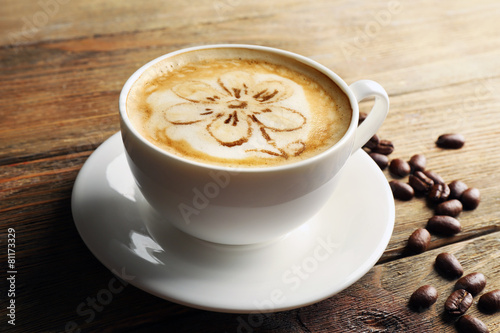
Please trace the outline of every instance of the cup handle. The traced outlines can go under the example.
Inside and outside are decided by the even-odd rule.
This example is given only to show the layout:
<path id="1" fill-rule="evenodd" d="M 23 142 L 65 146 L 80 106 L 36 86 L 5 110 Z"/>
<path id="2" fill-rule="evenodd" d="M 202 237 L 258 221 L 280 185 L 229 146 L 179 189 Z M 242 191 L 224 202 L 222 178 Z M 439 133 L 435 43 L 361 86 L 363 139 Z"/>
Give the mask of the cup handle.
<path id="1" fill-rule="evenodd" d="M 359 103 L 366 98 L 374 96 L 375 98 L 375 102 L 370 112 L 367 117 L 359 127 L 358 127 L 352 152 L 353 153 L 363 146 L 375 134 L 381 126 L 387 115 L 389 110 L 389 99 L 387 93 L 383 87 L 375 81 L 367 80 L 360 80 L 353 83 L 349 86 Z"/>

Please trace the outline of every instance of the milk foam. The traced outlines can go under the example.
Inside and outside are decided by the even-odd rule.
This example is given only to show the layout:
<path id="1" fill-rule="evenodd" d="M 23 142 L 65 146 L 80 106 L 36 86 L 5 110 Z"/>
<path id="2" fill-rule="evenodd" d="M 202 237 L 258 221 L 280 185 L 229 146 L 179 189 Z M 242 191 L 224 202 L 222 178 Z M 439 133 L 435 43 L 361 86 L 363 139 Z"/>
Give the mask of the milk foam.
<path id="1" fill-rule="evenodd" d="M 213 57 L 211 49 L 205 57 L 199 52 L 164 61 L 151 68 L 133 85 L 127 100 L 127 112 L 133 124 L 144 137 L 156 145 L 170 152 L 199 162 L 220 164 L 230 166 L 256 166 L 277 165 L 307 158 L 327 149 L 341 138 L 349 126 L 351 115 L 350 102 L 340 88 L 326 78 L 311 77 L 311 69 L 304 71 L 305 66 L 294 64 L 301 72 L 289 64 L 283 65 L 278 62 L 284 58 L 270 59 L 243 49 L 240 54 L 231 54 L 234 50 L 227 52 L 216 51 L 217 55 Z"/>

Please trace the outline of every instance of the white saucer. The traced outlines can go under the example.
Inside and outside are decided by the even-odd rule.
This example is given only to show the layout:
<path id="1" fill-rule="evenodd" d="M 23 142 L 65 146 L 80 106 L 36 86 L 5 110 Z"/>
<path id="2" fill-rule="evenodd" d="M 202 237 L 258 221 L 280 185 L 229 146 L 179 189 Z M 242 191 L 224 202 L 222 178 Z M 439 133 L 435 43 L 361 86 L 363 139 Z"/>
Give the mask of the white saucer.
<path id="1" fill-rule="evenodd" d="M 158 229 L 147 228 L 154 216 L 135 184 L 125 158 L 120 132 L 101 145 L 87 160 L 75 181 L 72 198 L 72 208 L 75 224 L 86 245 L 100 261 L 117 275 L 133 285 L 159 297 L 192 307 L 221 312 L 265 312 L 287 310 L 314 303 L 336 294 L 362 277 L 378 260 L 388 244 L 394 225 L 394 201 L 385 176 L 367 154 L 361 150 L 355 153 L 346 164 L 341 181 L 327 205 L 313 218 L 304 225 L 279 239 L 265 244 L 242 246 L 217 245 L 193 238 L 168 225 Z M 156 242 L 154 235 L 158 232 L 164 233 L 161 242 Z"/>

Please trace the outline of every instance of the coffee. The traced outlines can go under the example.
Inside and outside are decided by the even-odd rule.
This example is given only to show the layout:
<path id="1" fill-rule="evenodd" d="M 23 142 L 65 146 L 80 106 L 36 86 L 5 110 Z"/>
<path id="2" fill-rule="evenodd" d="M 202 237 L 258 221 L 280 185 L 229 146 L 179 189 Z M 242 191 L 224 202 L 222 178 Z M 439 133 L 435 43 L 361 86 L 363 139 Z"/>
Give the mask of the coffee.
<path id="1" fill-rule="evenodd" d="M 272 53 L 242 48 L 213 48 L 178 54 L 162 60 L 147 69 L 131 87 L 126 103 L 127 114 L 133 125 L 144 138 L 165 151 L 196 162 L 239 167 L 253 167 L 276 166 L 306 159 L 327 150 L 342 138 L 351 124 L 352 111 L 348 97 L 332 80 L 319 71 L 297 61 Z"/>

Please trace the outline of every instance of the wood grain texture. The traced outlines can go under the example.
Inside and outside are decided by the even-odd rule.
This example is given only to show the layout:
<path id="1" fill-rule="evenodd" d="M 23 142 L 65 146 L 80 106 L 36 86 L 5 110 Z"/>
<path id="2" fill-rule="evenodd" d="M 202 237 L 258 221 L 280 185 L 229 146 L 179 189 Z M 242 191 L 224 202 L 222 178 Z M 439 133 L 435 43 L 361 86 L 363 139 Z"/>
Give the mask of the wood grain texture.
<path id="1" fill-rule="evenodd" d="M 0 13 L 0 281 L 4 291 L 7 229 L 15 227 L 17 238 L 17 326 L 8 326 L 5 320 L 5 297 L 0 297 L 0 332 L 62 332 L 73 325 L 85 332 L 455 332 L 454 319 L 443 315 L 443 303 L 455 283 L 439 276 L 431 266 L 437 254 L 446 251 L 456 255 L 467 273 L 477 271 L 486 275 L 488 283 L 485 291 L 500 288 L 500 51 L 500 3 L 492 0 L 400 1 L 396 0 L 356 1 L 265 1 L 217 0 L 124 2 L 95 0 L 80 2 L 64 0 L 16 1 L 6 0 Z M 118 96 L 125 81 L 141 65 L 165 53 L 185 47 L 211 43 L 247 43 L 278 47 L 305 55 L 334 70 L 349 84 L 359 79 L 374 79 L 385 87 L 391 99 L 391 110 L 378 135 L 392 141 L 396 148 L 391 158 L 408 159 L 418 152 L 427 156 L 427 168 L 438 173 L 448 182 L 457 179 L 481 190 L 482 200 L 477 210 L 462 212 L 458 218 L 464 230 L 452 238 L 433 235 L 430 250 L 420 255 L 410 255 L 405 250 L 407 238 L 416 228 L 423 227 L 434 211 L 422 198 L 396 203 L 396 224 L 390 243 L 376 266 L 358 282 L 337 295 L 311 306 L 272 314 L 225 314 L 191 309 L 165 301 L 118 280 L 86 248 L 73 223 L 70 204 L 73 183 L 79 170 L 93 150 L 119 129 Z M 433 284 L 440 293 L 438 302 L 426 311 L 417 314 L 406 305 L 412 292 L 422 284 Z M 448 132 L 462 133 L 467 139 L 461 150 L 443 150 L 435 146 L 438 135 Z M 92 313 L 85 312 L 87 301 L 111 285 L 119 289 L 107 305 Z M 500 332 L 500 314 L 488 315 L 480 313 L 475 303 L 468 312 L 484 321 L 492 332 Z M 360 105 L 362 111 L 370 110 L 371 100 Z M 388 181 L 393 177 L 385 170 Z"/>

